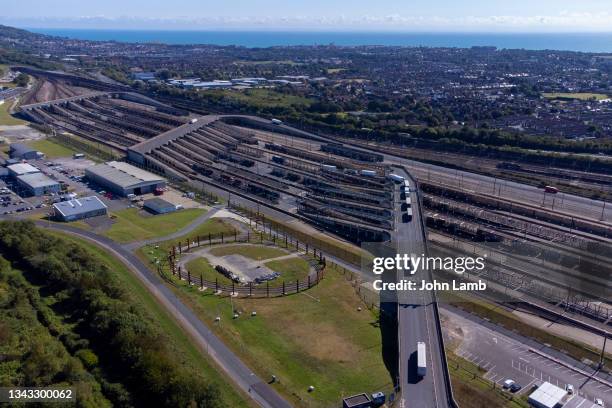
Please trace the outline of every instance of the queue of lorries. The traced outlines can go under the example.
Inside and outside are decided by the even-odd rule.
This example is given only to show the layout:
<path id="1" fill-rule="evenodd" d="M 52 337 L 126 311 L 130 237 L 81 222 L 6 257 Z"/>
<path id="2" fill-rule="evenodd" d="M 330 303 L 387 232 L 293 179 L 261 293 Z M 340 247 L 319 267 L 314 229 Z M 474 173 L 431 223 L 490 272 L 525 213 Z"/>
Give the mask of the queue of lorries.
<path id="1" fill-rule="evenodd" d="M 412 221 L 413 215 L 412 204 L 410 194 L 411 189 L 409 180 L 407 180 L 403 177 L 399 175 L 393 173 L 388 175 L 388 179 L 400 185 L 400 198 L 402 201 L 401 205 L 402 217 L 402 222 L 406 223 Z"/>

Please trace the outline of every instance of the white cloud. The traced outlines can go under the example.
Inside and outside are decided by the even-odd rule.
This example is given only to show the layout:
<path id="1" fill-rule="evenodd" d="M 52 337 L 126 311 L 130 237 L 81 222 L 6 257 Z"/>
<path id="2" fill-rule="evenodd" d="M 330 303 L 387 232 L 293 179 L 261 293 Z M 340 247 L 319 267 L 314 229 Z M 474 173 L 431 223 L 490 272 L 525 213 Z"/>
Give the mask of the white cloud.
<path id="1" fill-rule="evenodd" d="M 513 15 L 469 16 L 448 17 L 438 16 L 410 16 L 397 14 L 381 15 L 366 15 L 359 17 L 348 17 L 344 15 L 318 17 L 298 15 L 279 17 L 253 16 L 224 16 L 157 18 L 90 16 L 70 18 L 0 18 L 0 23 L 24 27 L 91 28 L 176 29 L 249 29 L 334 30 L 342 29 L 351 30 L 441 31 L 610 31 L 612 27 L 612 13 L 607 12 L 593 13 L 578 13 L 563 11 L 555 15 L 517 16 Z"/>

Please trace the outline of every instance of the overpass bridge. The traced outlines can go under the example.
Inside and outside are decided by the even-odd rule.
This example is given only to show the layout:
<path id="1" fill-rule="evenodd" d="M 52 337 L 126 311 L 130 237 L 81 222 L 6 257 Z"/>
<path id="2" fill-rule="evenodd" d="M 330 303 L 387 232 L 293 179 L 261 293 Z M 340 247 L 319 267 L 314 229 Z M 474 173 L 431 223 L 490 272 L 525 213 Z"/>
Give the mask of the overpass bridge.
<path id="1" fill-rule="evenodd" d="M 399 406 L 407 408 L 453 408 L 457 406 L 452 395 L 450 380 L 447 366 L 435 292 L 421 290 L 407 291 L 397 291 L 397 319 L 398 323 L 399 373 L 398 385 L 400 390 Z M 411 186 L 410 192 L 406 192 L 406 197 L 411 197 L 412 221 L 405 222 L 402 217 L 401 203 L 404 202 L 399 184 L 395 189 L 395 227 L 392 233 L 392 243 L 398 254 L 427 255 L 428 251 L 420 195 L 416 181 L 404 167 L 393 167 L 394 172 L 409 181 Z M 422 281 L 432 282 L 432 277 L 429 271 L 419 270 L 412 275 L 404 275 L 405 271 L 396 271 L 396 278 L 398 282 L 403 279 L 415 281 L 419 288 Z M 426 359 L 427 371 L 424 377 L 417 375 L 417 342 L 424 342 L 426 346 Z"/>

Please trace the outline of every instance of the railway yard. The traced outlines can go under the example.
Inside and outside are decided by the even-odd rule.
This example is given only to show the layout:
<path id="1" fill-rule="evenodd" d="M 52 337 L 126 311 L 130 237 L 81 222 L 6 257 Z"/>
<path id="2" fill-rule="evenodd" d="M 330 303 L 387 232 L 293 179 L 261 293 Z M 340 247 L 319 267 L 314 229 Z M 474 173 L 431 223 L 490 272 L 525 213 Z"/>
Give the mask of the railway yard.
<path id="1" fill-rule="evenodd" d="M 535 245 L 553 245 L 559 250 L 568 250 L 580 260 L 593 245 L 609 245 L 612 240 L 612 211 L 605 202 L 560 192 L 548 193 L 540 188 L 490 176 L 405 159 L 406 151 L 399 148 L 386 148 L 345 140 L 332 140 L 255 117 L 240 115 L 196 115 L 135 93 L 115 90 L 115 85 L 97 84 L 76 96 L 59 90 L 55 95 L 63 98 L 21 105 L 21 114 L 31 121 L 59 132 L 68 132 L 124 152 L 130 162 L 162 174 L 178 183 L 198 182 L 277 211 L 335 234 L 356 244 L 369 241 L 387 241 L 398 226 L 394 216 L 393 199 L 392 165 L 404 165 L 419 181 L 425 225 L 437 236 L 453 237 L 471 243 L 509 245 L 518 241 Z M 610 191 L 612 180 L 607 174 L 555 170 L 542 167 L 500 165 L 484 159 L 480 164 L 482 170 L 493 168 L 573 180 L 602 191 Z M 58 84 L 79 88 L 94 80 L 76 80 L 72 77 L 51 75 L 40 82 L 57 90 L 63 89 Z"/>
<path id="2" fill-rule="evenodd" d="M 65 75 L 29 71 L 40 76 L 38 82 L 21 99 L 20 116 L 51 133 L 68 133 L 122 152 L 128 162 L 162 175 L 178 186 L 202 186 L 230 200 L 238 198 L 259 213 L 295 220 L 355 244 L 390 241 L 410 218 L 397 216 L 395 166 L 402 166 L 418 183 L 412 205 L 419 205 L 432 251 L 448 254 L 475 253 L 486 254 L 492 262 L 485 273 L 465 279 L 483 279 L 491 283 L 490 289 L 506 294 L 509 289 L 516 300 L 539 302 L 552 310 L 569 313 L 577 319 L 583 319 L 603 330 L 612 322 L 612 305 L 606 296 L 612 291 L 612 250 L 612 210 L 602 201 L 536 185 L 502 179 L 505 174 L 521 174 L 550 183 L 586 186 L 588 190 L 609 193 L 612 189 L 612 175 L 533 166 L 519 166 L 486 159 L 468 162 L 460 155 L 444 154 L 449 163 L 461 164 L 461 170 L 432 164 L 435 154 L 430 152 L 422 158 L 429 163 L 413 160 L 422 151 L 375 145 L 307 133 L 274 121 L 246 115 L 201 115 L 188 111 L 188 106 L 174 107 L 121 87 Z"/>

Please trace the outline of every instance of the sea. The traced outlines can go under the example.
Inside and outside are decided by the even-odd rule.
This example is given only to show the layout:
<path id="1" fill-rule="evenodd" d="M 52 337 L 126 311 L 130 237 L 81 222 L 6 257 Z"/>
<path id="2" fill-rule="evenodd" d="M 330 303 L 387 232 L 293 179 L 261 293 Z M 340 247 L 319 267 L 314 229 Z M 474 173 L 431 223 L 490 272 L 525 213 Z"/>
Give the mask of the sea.
<path id="1" fill-rule="evenodd" d="M 112 40 L 121 42 L 142 43 L 190 44 L 232 45 L 254 48 L 278 46 L 317 45 L 359 46 L 364 45 L 399 46 L 451 47 L 494 46 L 501 49 L 553 50 L 558 50 L 607 53 L 612 52 L 612 32 L 605 33 L 437 33 L 383 32 L 330 32 L 312 31 L 308 32 L 288 31 L 233 31 L 141 30 L 88 29 L 28 28 L 29 31 L 56 36 L 87 40 Z"/>

